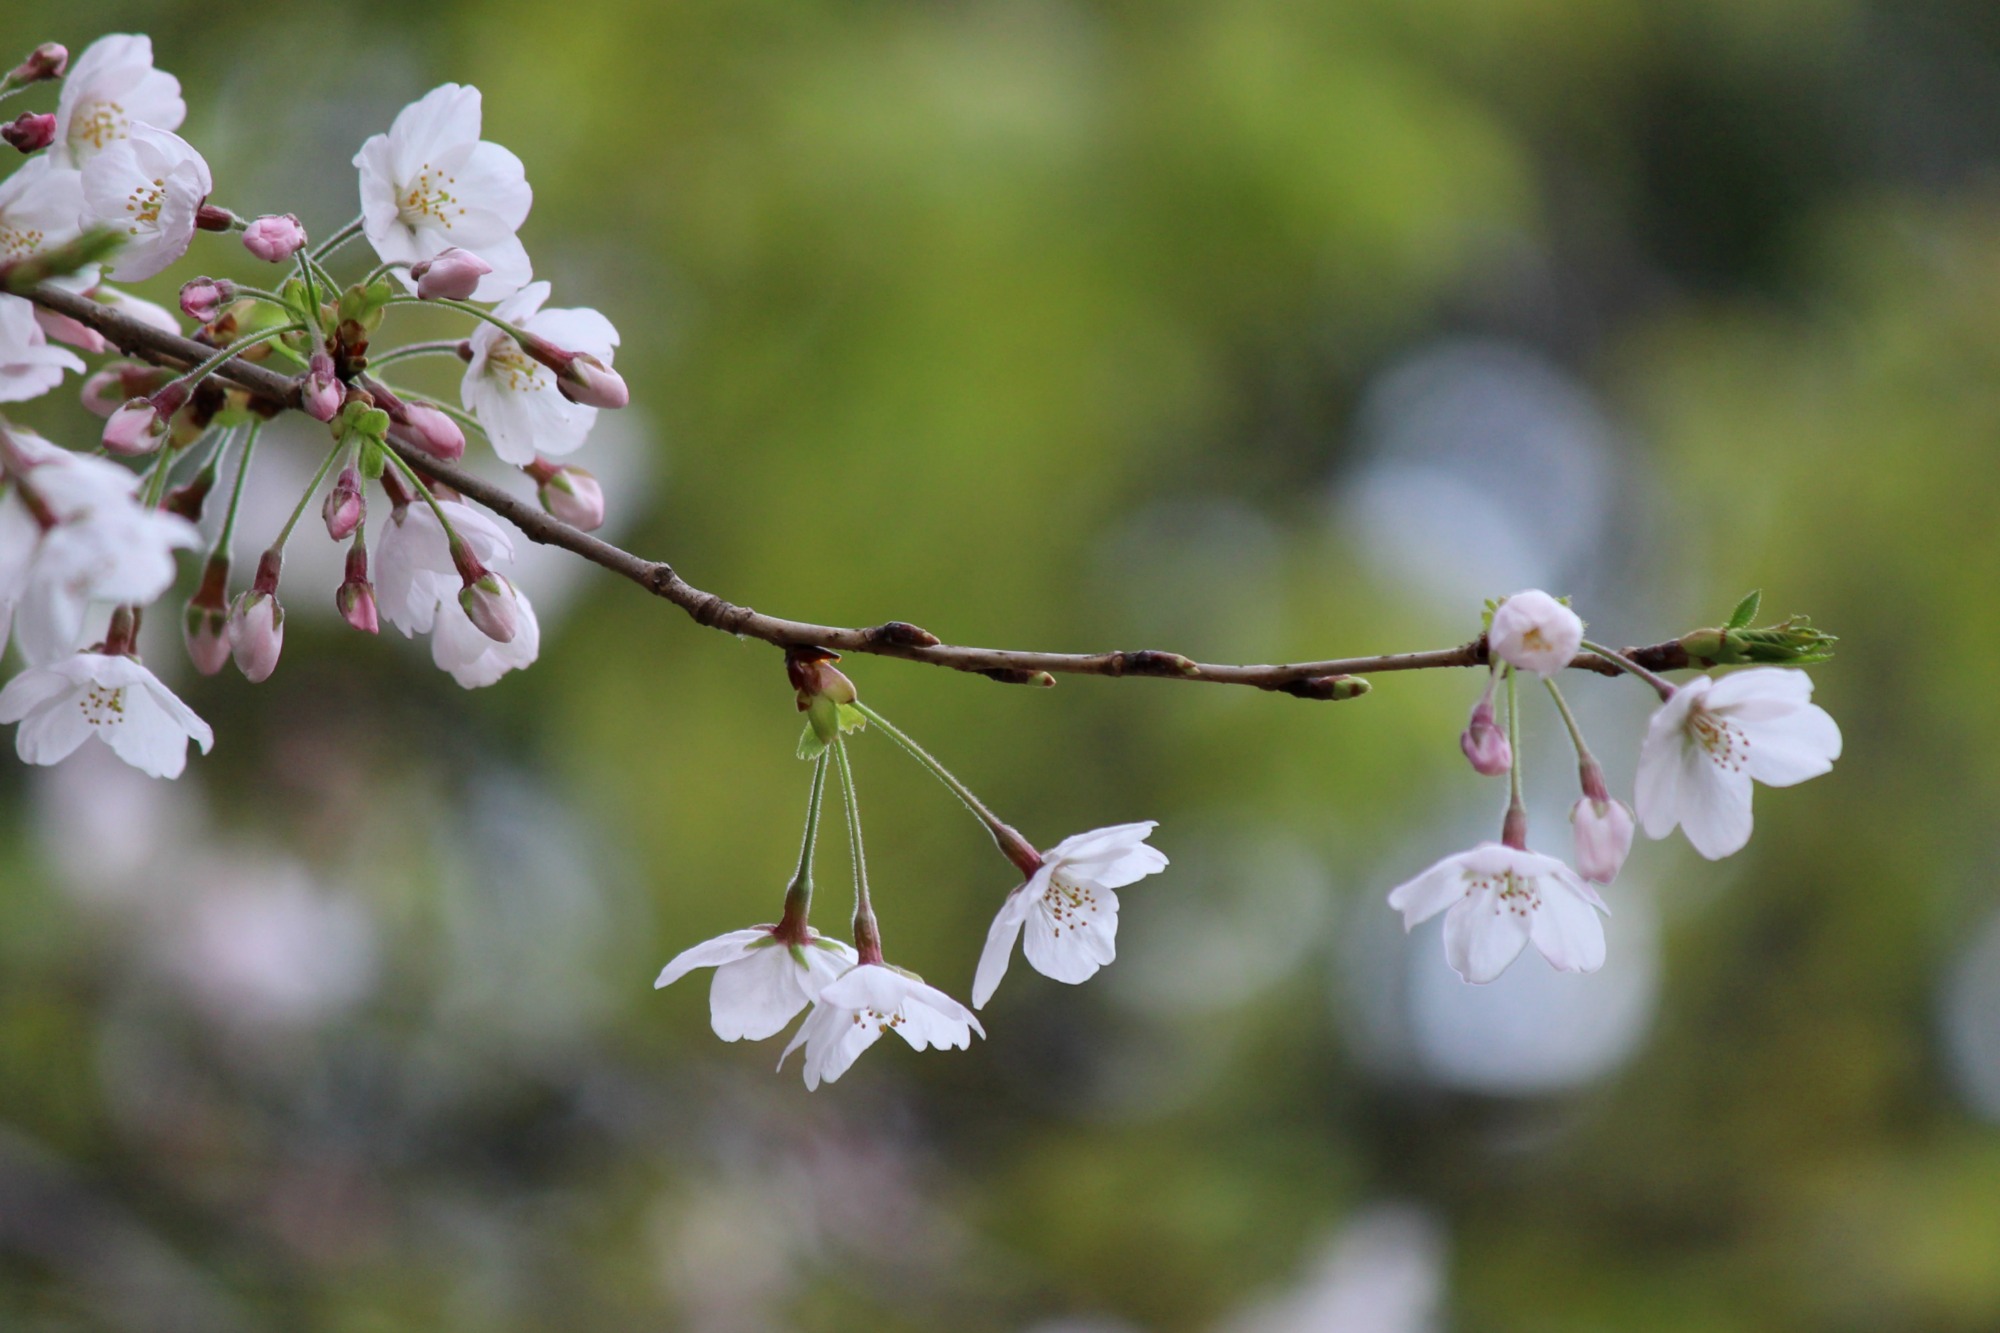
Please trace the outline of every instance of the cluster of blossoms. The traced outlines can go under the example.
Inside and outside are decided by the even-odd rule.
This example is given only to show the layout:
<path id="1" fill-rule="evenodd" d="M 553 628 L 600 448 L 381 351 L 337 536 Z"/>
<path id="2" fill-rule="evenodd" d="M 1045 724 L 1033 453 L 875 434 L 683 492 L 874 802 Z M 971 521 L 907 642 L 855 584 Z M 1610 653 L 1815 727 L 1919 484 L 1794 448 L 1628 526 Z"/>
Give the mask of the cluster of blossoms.
<path id="1" fill-rule="evenodd" d="M 778 922 L 730 932 L 684 951 L 667 964 L 654 984 L 663 988 L 699 967 L 714 967 L 710 998 L 712 1028 L 723 1040 L 768 1039 L 810 1006 L 778 1063 L 803 1046 L 804 1079 L 809 1090 L 836 1079 L 886 1032 L 893 1031 L 915 1049 L 969 1047 L 973 1035 L 985 1032 L 967 1007 L 911 972 L 886 962 L 872 905 L 846 736 L 872 723 L 946 785 L 981 823 L 1024 879 L 1004 899 L 978 961 L 972 991 L 973 1006 L 983 1009 L 1007 971 L 1017 941 L 1031 966 L 1057 981 L 1080 984 L 1114 959 L 1119 905 L 1117 891 L 1167 867 L 1167 857 L 1147 842 L 1156 824 L 1148 820 L 1085 832 L 1041 852 L 997 816 L 931 754 L 858 698 L 852 683 L 832 665 L 837 656 L 817 648 L 789 652 L 788 668 L 807 722 L 799 754 L 815 763 L 802 848 Z M 855 881 L 852 945 L 822 936 L 808 924 L 818 820 L 829 766 L 839 775 Z"/>
<path id="2" fill-rule="evenodd" d="M 561 461 L 583 444 L 600 409 L 624 407 L 628 392 L 612 365 L 618 332 L 594 309 L 553 309 L 518 235 L 533 199 L 519 158 L 482 138 L 479 91 L 447 84 L 411 104 L 358 152 L 360 215 L 314 247 L 296 215 L 240 216 L 210 201 L 216 183 L 202 155 L 176 132 L 187 115 L 178 80 L 154 67 L 149 38 L 112 34 L 75 57 L 49 43 L 0 79 L 0 98 L 60 80 L 54 111 L 21 113 L 0 132 L 26 160 L 0 183 L 0 404 L 38 399 L 112 347 L 92 325 L 22 295 L 53 290 L 214 350 L 192 366 L 108 359 L 82 382 L 82 402 L 104 420 L 101 449 L 128 464 L 60 448 L 0 418 L 0 647 L 10 629 L 27 667 L 0 692 L 0 718 L 19 723 L 17 750 L 28 763 L 56 763 L 94 736 L 151 775 L 178 776 L 190 738 L 208 750 L 213 735 L 135 655 L 139 614 L 175 584 L 175 551 L 202 545 L 197 523 L 229 457 L 236 459 L 224 513 L 182 618 L 188 655 L 203 674 L 232 662 L 253 683 L 270 677 L 282 655 L 285 614 L 279 595 L 285 546 L 320 489 L 326 534 L 349 549 L 334 603 L 349 626 L 374 634 L 383 618 L 406 635 L 429 634 L 435 663 L 471 689 L 535 661 L 540 636 L 532 604 L 507 575 L 515 549 L 506 529 L 412 467 L 399 450 L 451 464 L 466 453 L 468 427 L 534 482 L 544 509 L 580 529 L 603 523 L 604 494 L 590 473 Z M 260 423 L 293 406 L 328 428 L 331 450 L 243 588 L 231 593 L 232 545 Z M 154 278 L 184 258 L 200 232 L 230 235 L 281 275 L 262 286 L 202 276 L 181 286 L 178 315 L 109 285 Z M 386 366 L 423 355 L 457 356 L 465 365 L 458 405 L 433 401 L 380 379 Z M 381 345 L 384 326 L 409 305 L 451 309 L 475 321 L 466 339 Z M 293 379 L 282 400 L 257 396 L 215 374 L 240 359 Z M 380 261 L 356 280 L 340 282 L 330 269 L 347 243 L 364 237 Z M 390 506 L 370 550 L 366 532 L 371 482 Z"/>
<path id="3" fill-rule="evenodd" d="M 1388 904 L 1402 913 L 1407 930 L 1443 911 L 1446 959 L 1467 982 L 1486 983 L 1498 977 L 1531 941 L 1552 967 L 1586 973 L 1603 966 L 1607 949 L 1599 912 L 1609 912 L 1596 886 L 1613 884 L 1634 842 L 1635 811 L 1613 796 L 1554 678 L 1585 649 L 1651 685 L 1661 697 L 1642 744 L 1635 789 L 1638 827 L 1661 839 L 1679 826 L 1700 855 L 1715 860 L 1746 846 L 1752 829 L 1752 782 L 1788 787 L 1828 771 L 1841 752 L 1841 734 L 1831 716 L 1811 702 L 1812 679 L 1802 670 L 1756 665 L 1720 677 L 1702 675 L 1677 687 L 1627 656 L 1584 639 L 1584 624 L 1568 606 L 1538 589 L 1506 597 L 1491 613 L 1487 636 L 1491 673 L 1459 742 L 1477 773 L 1511 780 L 1501 839 L 1447 857 L 1389 893 Z M 1576 865 L 1528 849 L 1518 744 L 1517 673 L 1542 679 L 1576 746 L 1581 792 L 1571 811 Z M 1750 629 L 1758 598 L 1752 593 L 1721 629 L 1698 631 L 1681 640 L 1690 657 L 1714 663 L 1807 662 L 1823 659 L 1828 639 L 1797 619 L 1769 629 Z M 1507 725 L 1495 717 L 1495 686 L 1505 680 Z"/>

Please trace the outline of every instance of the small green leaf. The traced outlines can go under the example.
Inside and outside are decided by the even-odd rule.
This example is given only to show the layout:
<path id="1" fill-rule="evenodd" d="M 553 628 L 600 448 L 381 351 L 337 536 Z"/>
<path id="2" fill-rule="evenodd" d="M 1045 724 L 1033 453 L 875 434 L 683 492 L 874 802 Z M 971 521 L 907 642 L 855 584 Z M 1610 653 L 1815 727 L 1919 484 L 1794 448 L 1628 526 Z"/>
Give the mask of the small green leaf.
<path id="1" fill-rule="evenodd" d="M 827 742 L 821 739 L 809 720 L 803 730 L 796 749 L 797 757 L 802 760 L 817 760 L 827 748 Z"/>
<path id="2" fill-rule="evenodd" d="M 1742 629 L 1750 626 L 1758 612 L 1761 601 L 1761 590 L 1753 590 L 1741 599 L 1726 622 L 1725 628 L 1731 630 Z"/>

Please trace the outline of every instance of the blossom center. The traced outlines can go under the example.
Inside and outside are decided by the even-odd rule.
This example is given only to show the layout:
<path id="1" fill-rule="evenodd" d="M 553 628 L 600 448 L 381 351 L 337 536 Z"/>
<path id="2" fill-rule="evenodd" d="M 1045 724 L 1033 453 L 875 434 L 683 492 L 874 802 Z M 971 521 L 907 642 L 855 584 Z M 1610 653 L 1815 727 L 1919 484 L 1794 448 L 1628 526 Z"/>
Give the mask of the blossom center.
<path id="1" fill-rule="evenodd" d="M 0 254 L 10 258 L 17 258 L 31 254 L 38 250 L 45 240 L 45 233 L 40 229 L 16 227 L 0 224 Z"/>
<path id="2" fill-rule="evenodd" d="M 1725 770 L 1740 771 L 1746 765 L 1749 746 L 1747 737 L 1741 729 L 1725 718 L 1711 711 L 1697 707 L 1690 712 L 1686 725 L 1687 733 L 1712 763 Z"/>
<path id="3" fill-rule="evenodd" d="M 453 218 L 463 216 L 466 210 L 450 187 L 455 186 L 456 179 L 426 163 L 416 177 L 404 190 L 398 200 L 399 220 L 412 231 L 427 224 L 449 229 Z"/>
<path id="4" fill-rule="evenodd" d="M 1493 894 L 1493 914 L 1497 916 L 1508 911 L 1524 919 L 1533 915 L 1542 905 L 1538 876 L 1523 874 L 1511 868 L 1496 873 L 1482 874 L 1466 872 L 1467 898 L 1485 892 Z"/>
<path id="5" fill-rule="evenodd" d="M 872 1021 L 878 1032 L 899 1028 L 905 1021 L 903 1014 L 899 1011 L 886 1013 L 876 1009 L 868 1009 L 855 1011 L 852 1018 L 853 1023 L 858 1026 Z"/>
<path id="6" fill-rule="evenodd" d="M 83 141 L 100 150 L 115 140 L 126 137 L 127 118 L 121 105 L 115 102 L 106 101 L 87 104 L 72 120 L 70 136 L 72 142 Z"/>
<path id="7" fill-rule="evenodd" d="M 1098 908 L 1098 901 L 1094 887 L 1077 883 L 1058 872 L 1052 876 L 1042 900 L 1042 907 L 1052 920 L 1052 934 L 1060 935 L 1066 925 L 1074 932 L 1094 917 Z"/>
<path id="8" fill-rule="evenodd" d="M 128 232 L 136 235 L 144 228 L 157 228 L 166 199 L 166 192 L 163 179 L 155 178 L 134 188 L 128 196 L 125 207 L 133 220 Z"/>
<path id="9" fill-rule="evenodd" d="M 91 726 L 99 728 L 122 724 L 126 719 L 125 690 L 123 686 L 109 688 L 93 682 L 78 699 L 77 704 L 85 719 Z"/>
<path id="10" fill-rule="evenodd" d="M 517 392 L 524 392 L 537 388 L 540 374 L 545 368 L 524 353 L 515 339 L 502 337 L 487 350 L 486 372 L 504 381 L 504 387 Z"/>
<path id="11" fill-rule="evenodd" d="M 1529 627 L 1523 636 L 1522 643 L 1523 647 L 1531 651 L 1540 652 L 1548 650 L 1551 646 L 1539 626 Z"/>

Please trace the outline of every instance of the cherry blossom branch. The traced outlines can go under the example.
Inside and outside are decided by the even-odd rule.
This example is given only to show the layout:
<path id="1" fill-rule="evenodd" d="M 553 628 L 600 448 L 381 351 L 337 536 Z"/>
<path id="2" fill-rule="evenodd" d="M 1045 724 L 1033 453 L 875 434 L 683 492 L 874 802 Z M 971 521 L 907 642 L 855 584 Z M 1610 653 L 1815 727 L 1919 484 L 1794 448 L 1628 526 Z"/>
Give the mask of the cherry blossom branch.
<path id="1" fill-rule="evenodd" d="M 980 675 L 1006 683 L 1050 686 L 1058 674 L 1116 677 L 1134 676 L 1248 686 L 1315 700 L 1346 700 L 1367 691 L 1357 675 L 1489 665 L 1485 635 L 1453 647 L 1426 651 L 1275 664 L 1203 664 L 1176 652 L 1149 650 L 1077 654 L 989 648 L 942 643 L 934 634 L 907 622 L 891 621 L 868 627 L 838 627 L 776 617 L 731 602 L 686 582 L 668 562 L 646 559 L 563 522 L 503 488 L 393 440 L 389 445 L 406 464 L 508 520 L 532 541 L 564 549 L 625 578 L 681 608 L 699 625 L 786 648 L 809 647 L 898 658 Z M 185 369 L 214 357 L 217 349 L 142 323 L 96 301 L 42 283 L 19 292 L 37 304 L 91 327 L 127 354 L 167 368 Z M 222 363 L 212 374 L 253 394 L 269 412 L 301 408 L 301 382 L 239 357 Z M 1651 674 L 1698 665 L 1676 639 L 1618 654 Z M 1624 668 L 1596 652 L 1577 654 L 1570 667 L 1616 677 Z"/>

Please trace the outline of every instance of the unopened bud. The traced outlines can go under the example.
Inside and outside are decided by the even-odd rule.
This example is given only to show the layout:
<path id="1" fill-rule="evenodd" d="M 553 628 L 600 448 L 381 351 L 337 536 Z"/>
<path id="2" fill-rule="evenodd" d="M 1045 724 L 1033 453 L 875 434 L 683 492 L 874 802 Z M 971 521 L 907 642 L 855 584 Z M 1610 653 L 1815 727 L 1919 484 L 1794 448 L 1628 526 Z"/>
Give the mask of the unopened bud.
<path id="1" fill-rule="evenodd" d="M 576 353 L 570 359 L 566 368 L 558 371 L 557 386 L 563 397 L 581 405 L 604 409 L 622 409 L 629 403 L 629 392 L 623 379 L 608 365 L 588 353 Z"/>
<path id="2" fill-rule="evenodd" d="M 261 683 L 273 673 L 281 655 L 284 629 L 284 613 L 277 597 L 272 593 L 247 591 L 236 596 L 228 617 L 228 635 L 232 657 L 242 674 L 253 683 Z"/>
<path id="3" fill-rule="evenodd" d="M 55 138 L 55 116 L 51 113 L 23 113 L 15 119 L 0 128 L 0 138 L 23 154 L 33 153 L 49 146 Z"/>
<path id="4" fill-rule="evenodd" d="M 169 429 L 150 399 L 133 397 L 115 411 L 106 423 L 102 437 L 103 446 L 110 452 L 124 456 L 140 456 L 157 450 L 167 435 Z"/>
<path id="5" fill-rule="evenodd" d="M 604 522 L 606 511 L 602 487 L 592 473 L 574 466 L 553 464 L 539 459 L 524 469 L 538 484 L 538 498 L 544 510 L 567 524 L 585 531 L 595 530 Z"/>
<path id="6" fill-rule="evenodd" d="M 477 255 L 457 247 L 451 247 L 432 258 L 418 262 L 411 267 L 410 274 L 417 282 L 417 295 L 424 300 L 448 299 L 465 300 L 472 297 L 481 279 L 492 271 L 491 265 Z"/>
<path id="7" fill-rule="evenodd" d="M 345 394 L 336 376 L 334 362 L 326 352 L 315 352 L 311 357 L 301 392 L 302 405 L 309 415 L 322 422 L 331 422 L 341 411 Z"/>
<path id="8" fill-rule="evenodd" d="M 1793 616 L 1776 624 L 1762 627 L 1712 628 L 1694 631 L 1680 638 L 1680 645 L 1690 657 L 1721 665 L 1750 664 L 1803 666 L 1830 660 L 1837 637 L 1814 628 L 1807 616 Z"/>
<path id="9" fill-rule="evenodd" d="M 455 462 L 464 456 L 466 445 L 463 431 L 451 418 L 439 409 L 424 403 L 407 403 L 402 405 L 400 417 L 395 418 L 400 429 L 395 433 L 401 440 L 441 462 Z"/>
<path id="10" fill-rule="evenodd" d="M 340 542 L 350 536 L 365 519 L 366 507 L 359 473 L 351 462 L 343 468 L 323 504 L 322 514 L 329 537 Z"/>
<path id="11" fill-rule="evenodd" d="M 1586 879 L 1606 886 L 1614 882 L 1630 850 L 1634 835 L 1634 820 L 1631 810 L 1624 803 L 1605 796 L 1595 799 L 1587 795 L 1575 802 L 1570 815 L 1575 843 L 1577 872 Z"/>
<path id="12" fill-rule="evenodd" d="M 219 232 L 226 232 L 240 225 L 241 220 L 228 209 L 203 203 L 197 208 L 195 218 L 195 228 L 202 231 Z"/>
<path id="13" fill-rule="evenodd" d="M 217 319 L 224 305 L 235 298 L 235 284 L 203 276 L 189 281 L 180 289 L 179 302 L 182 312 L 191 319 L 205 324 Z"/>
<path id="14" fill-rule="evenodd" d="M 274 263 L 284 261 L 307 244 L 307 234 L 294 214 L 260 216 L 249 223 L 243 234 L 243 244 L 248 251 L 261 260 Z"/>
<path id="15" fill-rule="evenodd" d="M 355 629 L 372 634 L 379 632 L 379 619 L 372 584 L 369 580 L 367 549 L 358 537 L 351 546 L 347 555 L 344 580 L 336 592 L 336 606 L 344 620 Z"/>
<path id="16" fill-rule="evenodd" d="M 59 43 L 49 42 L 40 45 L 1 81 L 8 85 L 17 86 L 59 78 L 66 70 L 68 55 L 67 49 Z"/>
<path id="17" fill-rule="evenodd" d="M 186 605 L 183 618 L 184 641 L 191 660 L 201 674 L 214 676 L 229 660 L 231 651 L 228 633 L 227 586 L 230 564 L 228 557 L 218 552 L 206 563 L 200 584 Z"/>
<path id="18" fill-rule="evenodd" d="M 518 631 L 520 617 L 515 593 L 510 582 L 502 576 L 489 571 L 462 588 L 459 597 L 460 603 L 475 626 L 490 639 L 500 643 L 510 643 Z"/>
<path id="19" fill-rule="evenodd" d="M 1459 737 L 1462 752 L 1476 772 L 1489 777 L 1505 776 L 1512 768 L 1512 754 L 1510 742 L 1503 728 L 1498 725 L 1492 700 L 1492 688 L 1490 683 L 1487 692 L 1477 703 L 1472 711 L 1466 728 Z"/>

